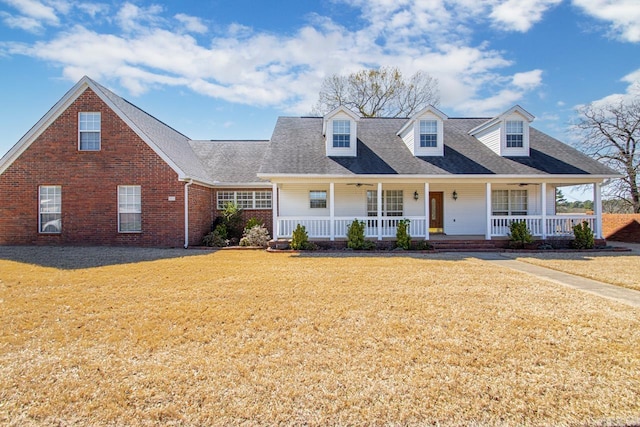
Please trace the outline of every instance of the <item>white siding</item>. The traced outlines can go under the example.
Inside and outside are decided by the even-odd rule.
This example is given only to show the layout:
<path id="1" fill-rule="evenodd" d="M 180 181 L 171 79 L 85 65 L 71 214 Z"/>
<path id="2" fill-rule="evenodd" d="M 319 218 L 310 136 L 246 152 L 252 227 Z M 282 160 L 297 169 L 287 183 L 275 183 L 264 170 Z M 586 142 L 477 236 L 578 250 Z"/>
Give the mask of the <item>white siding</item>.
<path id="1" fill-rule="evenodd" d="M 317 185 L 297 184 L 284 184 L 280 185 L 279 198 L 279 206 L 280 216 L 329 216 L 329 184 L 322 183 Z M 321 190 L 327 192 L 327 208 L 310 208 L 309 197 L 309 190 Z"/>
<path id="2" fill-rule="evenodd" d="M 445 185 L 433 184 L 429 187 L 431 192 L 443 191 L 444 219 L 444 233 L 448 235 L 485 235 L 486 219 L 485 183 L 478 184 L 449 184 Z M 459 198 L 454 201 L 452 194 L 455 189 Z"/>
<path id="3" fill-rule="evenodd" d="M 529 148 L 529 124 L 528 119 L 516 112 L 504 117 L 502 127 L 500 147 L 502 156 L 529 156 L 530 153 Z M 506 148 L 506 121 L 523 121 L 523 148 Z"/>
<path id="4" fill-rule="evenodd" d="M 413 155 L 415 156 L 414 143 L 414 136 L 415 134 L 414 129 L 415 125 L 412 127 L 410 127 L 405 130 L 400 136 L 405 144 L 412 154 Z"/>
<path id="5" fill-rule="evenodd" d="M 497 154 L 501 156 L 501 146 L 500 125 L 496 124 L 488 129 L 476 135 L 476 138 L 486 146 Z"/>

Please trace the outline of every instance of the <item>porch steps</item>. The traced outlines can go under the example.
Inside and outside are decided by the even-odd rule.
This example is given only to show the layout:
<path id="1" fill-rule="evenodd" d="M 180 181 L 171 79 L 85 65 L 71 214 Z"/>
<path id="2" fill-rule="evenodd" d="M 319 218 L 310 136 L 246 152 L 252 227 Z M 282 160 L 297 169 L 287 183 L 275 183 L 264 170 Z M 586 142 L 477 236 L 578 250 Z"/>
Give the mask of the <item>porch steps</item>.
<path id="1" fill-rule="evenodd" d="M 433 249 L 439 252 L 493 252 L 505 249 L 505 241 L 485 240 L 444 240 L 440 241 L 436 240 L 432 240 L 429 242 Z"/>

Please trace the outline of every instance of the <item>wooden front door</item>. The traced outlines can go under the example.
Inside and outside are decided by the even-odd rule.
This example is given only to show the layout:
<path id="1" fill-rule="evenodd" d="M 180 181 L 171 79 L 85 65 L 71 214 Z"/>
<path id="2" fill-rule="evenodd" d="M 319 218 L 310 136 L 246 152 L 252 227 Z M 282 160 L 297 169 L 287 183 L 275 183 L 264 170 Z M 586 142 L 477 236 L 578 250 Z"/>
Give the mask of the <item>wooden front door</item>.
<path id="1" fill-rule="evenodd" d="M 429 192 L 429 233 L 443 233 L 443 192 Z"/>

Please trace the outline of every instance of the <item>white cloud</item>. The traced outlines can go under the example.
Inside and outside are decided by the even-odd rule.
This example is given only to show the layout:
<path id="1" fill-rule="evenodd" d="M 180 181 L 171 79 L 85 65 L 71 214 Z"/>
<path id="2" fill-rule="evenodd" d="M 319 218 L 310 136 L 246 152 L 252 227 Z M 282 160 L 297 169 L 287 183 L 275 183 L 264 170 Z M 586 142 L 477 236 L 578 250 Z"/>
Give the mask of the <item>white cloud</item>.
<path id="1" fill-rule="evenodd" d="M 207 26 L 204 24 L 200 18 L 191 16 L 185 14 L 179 13 L 174 16 L 177 20 L 183 24 L 186 30 L 190 32 L 203 34 L 207 32 L 208 30 Z"/>
<path id="2" fill-rule="evenodd" d="M 48 5 L 36 0 L 2 0 L 6 3 L 18 10 L 21 15 L 27 17 L 50 24 L 55 25 L 59 24 L 59 20 L 54 7 Z"/>
<path id="3" fill-rule="evenodd" d="M 624 93 L 617 93 L 611 94 L 597 100 L 592 101 L 592 104 L 596 106 L 601 107 L 608 105 L 614 105 L 640 99 L 640 69 L 638 69 L 620 79 L 623 82 L 627 83 L 628 85 Z M 574 108 L 581 108 L 580 104 Z"/>
<path id="4" fill-rule="evenodd" d="M 527 32 L 533 25 L 541 20 L 543 15 L 547 10 L 560 3 L 563 0 L 507 0 L 497 4 L 491 10 L 490 17 L 493 21 L 494 27 L 512 31 Z"/>
<path id="5" fill-rule="evenodd" d="M 579 7 L 586 13 L 594 17 L 611 23 L 611 31 L 615 37 L 628 42 L 640 42 L 640 5 L 637 0 L 573 0 L 573 4 Z"/>
<path id="6" fill-rule="evenodd" d="M 24 30 L 30 32 L 37 33 L 44 29 L 44 27 L 40 21 L 36 19 L 30 17 L 22 16 L 14 16 L 8 13 L 4 12 L 0 12 L 0 17 L 5 24 L 6 25 L 11 28 L 16 28 Z"/>
<path id="7" fill-rule="evenodd" d="M 469 19 L 478 19 L 483 10 L 487 21 L 488 1 L 462 0 L 439 1 L 429 0 L 353 0 L 353 5 L 362 7 L 363 20 L 358 28 L 347 28 L 324 16 L 314 15 L 306 25 L 287 35 L 261 32 L 239 23 L 230 23 L 227 28 L 218 28 L 206 46 L 189 34 L 207 34 L 207 28 L 200 19 L 180 13 L 167 20 L 160 6 L 142 7 L 126 2 L 112 16 L 120 30 L 105 34 L 95 27 L 78 25 L 66 27 L 51 39 L 31 44 L 0 43 L 3 52 L 35 57 L 62 68 L 64 76 L 75 81 L 85 74 L 104 82 L 118 82 L 134 95 L 162 85 L 188 88 L 198 93 L 236 103 L 278 107 L 290 113 L 306 114 L 315 102 L 323 78 L 334 73 L 348 73 L 365 67 L 397 66 L 408 76 L 421 69 L 439 79 L 442 106 L 450 109 L 476 114 L 505 110 L 542 83 L 542 70 L 534 70 L 501 75 L 500 69 L 514 65 L 502 53 L 491 49 L 488 43 L 474 45 L 468 41 L 469 29 L 461 29 Z M 108 9 L 76 6 L 97 19 L 111 19 L 104 15 Z"/>

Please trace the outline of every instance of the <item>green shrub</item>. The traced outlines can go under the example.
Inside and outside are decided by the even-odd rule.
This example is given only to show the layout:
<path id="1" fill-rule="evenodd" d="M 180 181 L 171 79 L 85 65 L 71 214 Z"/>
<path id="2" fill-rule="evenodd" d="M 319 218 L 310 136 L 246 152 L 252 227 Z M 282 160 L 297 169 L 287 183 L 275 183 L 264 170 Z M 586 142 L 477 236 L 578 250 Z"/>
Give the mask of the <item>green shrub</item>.
<path id="1" fill-rule="evenodd" d="M 308 240 L 308 235 L 305 227 L 300 224 L 298 224 L 296 228 L 292 234 L 292 241 L 291 239 L 290 247 L 295 250 L 303 250 L 312 248 Z"/>
<path id="2" fill-rule="evenodd" d="M 413 249 L 418 250 L 430 250 L 432 249 L 432 245 L 427 241 L 426 240 L 422 240 L 417 242 L 412 246 Z"/>
<path id="3" fill-rule="evenodd" d="M 409 228 L 410 220 L 406 219 L 403 219 L 398 222 L 397 228 L 396 239 L 396 246 L 401 249 L 408 250 L 411 248 L 411 237 L 409 233 Z"/>
<path id="4" fill-rule="evenodd" d="M 268 230 L 262 225 L 257 225 L 249 229 L 245 229 L 245 232 L 242 238 L 239 242 L 240 246 L 252 246 L 267 247 L 270 237 Z"/>
<path id="5" fill-rule="evenodd" d="M 347 247 L 351 249 L 359 250 L 364 249 L 365 241 L 365 222 L 354 219 L 355 220 L 349 224 L 347 231 Z"/>
<path id="6" fill-rule="evenodd" d="M 250 218 L 245 225 L 244 230 L 244 234 L 245 233 L 249 230 L 257 226 L 265 226 L 264 222 L 256 218 Z"/>
<path id="7" fill-rule="evenodd" d="M 588 221 L 584 221 L 580 224 L 578 224 L 573 227 L 574 239 L 572 242 L 572 247 L 578 249 L 592 249 L 595 245 L 593 232 L 589 226 Z"/>
<path id="8" fill-rule="evenodd" d="M 526 244 L 531 243 L 533 240 L 532 236 L 527 226 L 525 221 L 512 221 L 510 224 L 510 231 L 508 235 L 510 242 L 510 246 L 517 248 L 524 248 Z"/>
<path id="9" fill-rule="evenodd" d="M 232 202 L 227 202 L 221 212 L 222 216 L 222 223 L 226 226 L 227 234 L 228 239 L 240 239 L 243 233 L 242 222 L 242 209 L 236 204 Z"/>
<path id="10" fill-rule="evenodd" d="M 228 246 L 229 242 L 227 238 L 227 230 L 225 224 L 218 224 L 214 230 L 210 233 L 204 236 L 202 240 L 203 245 L 213 247 L 223 247 Z"/>

